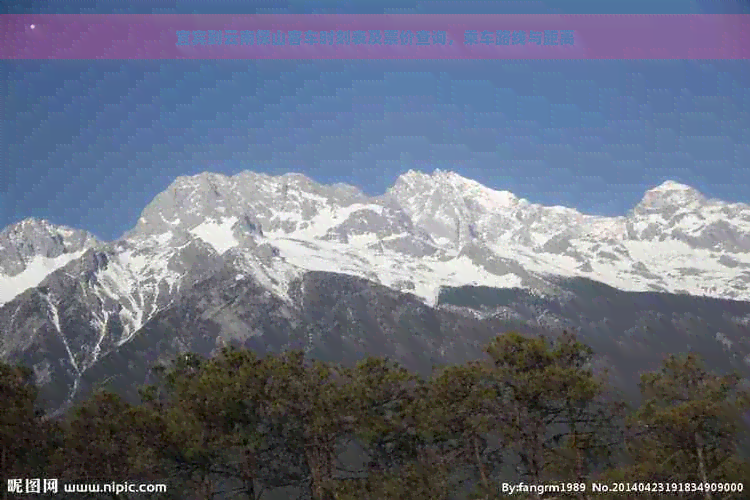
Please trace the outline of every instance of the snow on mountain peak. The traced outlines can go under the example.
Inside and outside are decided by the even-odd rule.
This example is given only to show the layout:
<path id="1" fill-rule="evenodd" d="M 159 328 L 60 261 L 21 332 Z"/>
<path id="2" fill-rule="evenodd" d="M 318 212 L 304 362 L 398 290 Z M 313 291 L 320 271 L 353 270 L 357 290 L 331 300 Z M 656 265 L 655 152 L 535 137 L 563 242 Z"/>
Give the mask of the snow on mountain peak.
<path id="1" fill-rule="evenodd" d="M 715 252 L 738 254 L 750 252 L 750 205 L 739 203 L 730 203 L 720 200 L 708 199 L 696 189 L 686 185 L 672 181 L 667 181 L 647 191 L 641 200 L 628 215 L 628 235 L 630 239 L 646 241 L 659 241 L 672 240 L 685 243 L 695 249 L 709 249 Z M 728 256 L 723 254 L 722 259 L 728 262 Z M 734 267 L 746 267 L 742 264 Z"/>
<path id="2" fill-rule="evenodd" d="M 47 231 L 54 226 L 47 220 L 34 217 L 29 217 L 10 225 L 3 229 L 0 234 L 17 234 L 22 232 L 35 231 Z"/>
<path id="3" fill-rule="evenodd" d="M 50 223 L 49 220 L 30 217 L 8 226 L 0 232 L 0 272 L 2 272 L 3 257 L 2 250 L 15 252 L 21 257 L 31 257 L 37 254 L 49 257 L 56 256 L 70 249 L 77 250 L 87 245 L 92 246 L 98 243 L 95 237 L 88 232 Z"/>
<path id="4" fill-rule="evenodd" d="M 637 213 L 640 212 L 674 208 L 694 208 L 705 203 L 706 199 L 700 192 L 693 187 L 670 180 L 669 180 L 651 189 L 647 190 L 642 199 L 633 210 Z"/>
<path id="5" fill-rule="evenodd" d="M 413 185 L 411 184 L 422 182 L 430 177 L 429 174 L 417 170 L 411 169 L 406 172 L 402 174 L 397 178 L 395 183 L 391 188 L 395 187 L 400 184 Z"/>
<path id="6" fill-rule="evenodd" d="M 438 168 L 434 170 L 432 174 L 427 174 L 414 170 L 410 170 L 398 177 L 395 186 L 400 183 L 412 185 L 416 182 L 423 184 L 416 186 L 421 189 L 430 188 L 423 183 L 428 183 L 434 187 L 438 186 L 442 183 L 454 189 L 459 189 L 464 197 L 476 197 L 489 204 L 486 208 L 493 208 L 502 207 L 520 200 L 517 196 L 510 192 L 505 190 L 496 190 L 488 187 L 474 180 L 463 176 L 455 172 L 451 171 L 442 170 Z"/>
<path id="7" fill-rule="evenodd" d="M 697 192 L 693 187 L 671 180 L 666 180 L 661 184 L 649 190 L 649 192 L 674 192 L 678 191 L 683 192 Z"/>
<path id="8" fill-rule="evenodd" d="M 456 180 L 463 179 L 465 178 L 453 171 L 449 170 L 443 170 L 437 167 L 433 172 L 432 177 L 442 179 Z"/>
<path id="9" fill-rule="evenodd" d="M 50 223 L 46 219 L 28 218 L 0 230 L 0 304 L 10 300 L 19 293 L 38 284 L 49 274 L 82 255 L 88 249 L 98 246 L 100 242 L 88 232 Z"/>
<path id="10" fill-rule="evenodd" d="M 310 178 L 303 174 L 298 172 L 288 172 L 279 176 L 284 179 L 292 180 L 302 182 L 314 182 Z"/>

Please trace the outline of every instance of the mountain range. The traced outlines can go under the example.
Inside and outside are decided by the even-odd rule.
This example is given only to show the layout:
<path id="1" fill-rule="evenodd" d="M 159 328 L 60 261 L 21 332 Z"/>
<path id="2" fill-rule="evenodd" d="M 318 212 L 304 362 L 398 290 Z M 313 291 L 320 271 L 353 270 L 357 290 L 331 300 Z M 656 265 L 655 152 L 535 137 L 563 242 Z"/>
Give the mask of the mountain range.
<path id="1" fill-rule="evenodd" d="M 225 343 L 239 343 L 265 353 L 299 346 L 315 357 L 347 362 L 370 353 L 391 356 L 416 369 L 426 371 L 435 363 L 460 362 L 481 356 L 481 346 L 495 334 L 510 328 L 531 333 L 574 330 L 597 351 L 600 365 L 608 368 L 624 389 L 633 389 L 639 370 L 656 368 L 663 354 L 696 349 L 720 369 L 735 368 L 750 377 L 750 291 L 750 205 L 711 200 L 689 186 L 670 181 L 650 189 L 629 213 L 616 217 L 586 215 L 571 208 L 534 204 L 507 191 L 497 191 L 452 172 L 437 170 L 430 174 L 409 170 L 384 195 L 371 197 L 347 184 L 322 185 L 300 174 L 273 176 L 245 171 L 231 177 L 209 172 L 177 179 L 144 208 L 135 226 L 115 241 L 102 241 L 88 232 L 29 218 L 0 231 L 0 359 L 28 363 L 51 407 L 60 409 L 98 384 L 112 383 L 125 393 L 146 380 L 150 364 L 188 350 L 208 354 Z"/>

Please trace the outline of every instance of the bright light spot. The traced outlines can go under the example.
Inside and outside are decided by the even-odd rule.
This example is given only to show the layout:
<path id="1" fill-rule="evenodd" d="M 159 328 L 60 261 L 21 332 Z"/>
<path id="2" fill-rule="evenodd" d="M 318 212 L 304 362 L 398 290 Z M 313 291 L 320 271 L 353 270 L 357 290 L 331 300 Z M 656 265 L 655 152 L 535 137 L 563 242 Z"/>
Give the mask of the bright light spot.
<path id="1" fill-rule="evenodd" d="M 35 27 L 34 23 L 33 25 L 32 23 L 30 26 L 30 30 L 31 29 L 33 30 Z"/>

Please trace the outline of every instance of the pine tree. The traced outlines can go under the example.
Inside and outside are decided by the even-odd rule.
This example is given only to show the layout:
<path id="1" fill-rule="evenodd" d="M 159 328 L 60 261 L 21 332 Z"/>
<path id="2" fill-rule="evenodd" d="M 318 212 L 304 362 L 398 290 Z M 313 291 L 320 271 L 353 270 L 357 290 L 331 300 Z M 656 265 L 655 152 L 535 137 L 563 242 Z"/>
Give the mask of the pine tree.
<path id="1" fill-rule="evenodd" d="M 280 355 L 266 358 L 269 379 L 264 389 L 268 415 L 276 422 L 289 422 L 296 425 L 300 432 L 296 434 L 302 448 L 311 479 L 310 483 L 313 497 L 317 500 L 327 500 L 333 497 L 333 484 L 337 453 L 337 446 L 341 438 L 351 434 L 354 430 L 356 408 L 351 391 L 346 388 L 351 376 L 350 371 L 342 367 L 320 361 L 306 362 L 303 351 L 288 351 Z M 288 438 L 294 438 L 291 433 Z"/>
<path id="2" fill-rule="evenodd" d="M 468 465 L 474 476 L 479 478 L 479 489 L 484 492 L 484 498 L 488 498 L 492 489 L 489 469 L 498 464 L 489 463 L 487 453 L 489 432 L 496 430 L 493 426 L 496 416 L 493 411 L 492 403 L 498 395 L 487 379 L 487 366 L 479 362 L 473 362 L 463 365 L 454 365 L 441 369 L 430 382 L 420 422 L 421 431 L 436 438 L 442 445 L 442 461 L 452 469 Z M 499 457 L 494 457 L 495 461 L 499 461 Z"/>
<path id="3" fill-rule="evenodd" d="M 135 407 L 125 402 L 117 395 L 109 391 L 99 390 L 75 407 L 60 425 L 62 432 L 62 444 L 52 454 L 49 467 L 46 472 L 46 477 L 56 477 L 67 481 L 97 483 L 133 481 L 149 478 L 158 479 L 160 474 L 149 476 L 149 472 L 153 472 L 153 454 L 149 451 L 161 444 L 161 439 L 155 440 L 149 421 L 145 419 L 147 415 L 143 408 Z M 113 492 L 111 498 L 120 498 Z"/>
<path id="4" fill-rule="evenodd" d="M 207 499 L 212 497 L 215 487 L 214 463 L 218 463 L 223 452 L 223 433 L 221 427 L 211 417 L 212 396 L 213 391 L 202 375 L 209 360 L 192 353 L 181 354 L 170 364 L 156 366 L 153 371 L 156 381 L 150 386 L 142 389 L 141 393 L 149 404 L 157 413 L 152 415 L 158 420 L 160 447 L 157 453 L 157 459 L 168 475 L 178 483 L 189 487 L 199 499 Z"/>
<path id="5" fill-rule="evenodd" d="M 540 484 L 554 480 L 561 480 L 581 482 L 590 475 L 592 466 L 592 450 L 601 448 L 594 439 L 596 432 L 601 433 L 617 410 L 618 405 L 610 406 L 600 399 L 606 388 L 604 382 L 596 378 L 589 366 L 593 353 L 591 349 L 577 341 L 573 334 L 564 332 L 552 346 L 545 337 L 531 338 L 512 332 L 495 338 L 484 351 L 491 357 L 491 374 L 498 396 L 496 401 L 494 426 L 503 436 L 506 445 L 515 450 L 521 465 L 520 471 L 530 484 Z M 566 446 L 572 453 L 565 453 Z M 582 492 L 574 496 L 584 497 Z"/>
<path id="6" fill-rule="evenodd" d="M 55 424 L 46 420 L 37 402 L 37 390 L 33 383 L 33 371 L 27 368 L 0 363 L 0 478 L 9 479 L 40 477 L 47 464 L 48 456 L 53 446 Z M 3 498 L 8 498 L 7 488 L 3 488 Z"/>
<path id="7" fill-rule="evenodd" d="M 369 455 L 368 470 L 387 472 L 397 469 L 416 459 L 420 448 L 424 443 L 416 433 L 415 420 L 407 415 L 406 409 L 425 396 L 425 382 L 396 363 L 384 358 L 370 357 L 356 364 L 348 387 L 354 405 L 356 425 L 355 430 L 357 436 Z"/>
<path id="8" fill-rule="evenodd" d="M 368 456 L 367 469 L 361 473 L 367 477 L 349 478 L 339 481 L 335 488 L 335 499 L 361 498 L 396 499 L 406 496 L 416 499 L 428 499 L 443 498 L 446 491 L 445 470 L 431 454 L 429 448 L 431 443 L 424 429 L 425 400 L 428 396 L 428 386 L 425 381 L 385 358 L 369 357 L 357 364 L 352 373 L 349 390 L 353 397 L 356 436 L 364 447 Z"/>
<path id="9" fill-rule="evenodd" d="M 669 356 L 659 372 L 642 375 L 640 385 L 643 402 L 641 406 L 629 419 L 629 432 L 628 449 L 633 463 L 609 471 L 607 477 L 660 484 L 685 483 L 709 484 L 716 483 L 746 483 L 750 479 L 748 463 L 740 458 L 737 447 L 740 434 L 747 429 L 741 417 L 750 407 L 750 393 L 741 386 L 741 378 L 734 374 L 722 376 L 708 373 L 699 357 L 692 353 L 685 356 Z M 683 498 L 710 499 L 746 498 L 747 493 L 713 491 L 709 488 L 701 487 L 696 491 L 675 493 Z M 649 494 L 638 493 L 638 498 L 660 498 L 664 493 L 653 492 Z"/>

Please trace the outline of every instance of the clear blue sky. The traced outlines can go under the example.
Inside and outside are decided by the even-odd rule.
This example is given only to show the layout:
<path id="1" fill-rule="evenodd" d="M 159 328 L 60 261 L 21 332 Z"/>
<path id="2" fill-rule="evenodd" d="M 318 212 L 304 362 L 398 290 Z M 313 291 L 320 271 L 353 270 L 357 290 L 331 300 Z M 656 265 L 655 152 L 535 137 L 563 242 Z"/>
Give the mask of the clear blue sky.
<path id="1" fill-rule="evenodd" d="M 586 213 L 622 214 L 640 200 L 644 190 L 669 178 L 690 184 L 709 196 L 750 203 L 750 63 L 741 61 L 260 61 L 0 61 L 4 122 L 0 155 L 0 227 L 33 216 L 88 230 L 105 239 L 115 238 L 134 224 L 142 208 L 177 177 L 207 170 L 230 174 L 246 169 L 270 173 L 301 172 L 320 182 L 348 182 L 371 194 L 380 194 L 406 169 L 450 169 L 494 188 L 507 189 L 534 202 L 572 206 Z"/>

